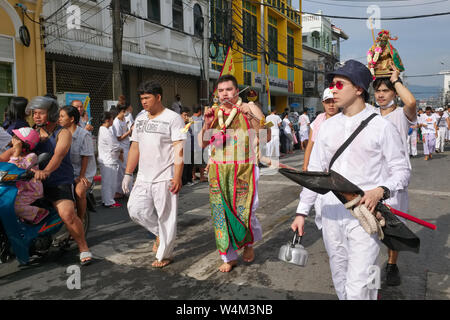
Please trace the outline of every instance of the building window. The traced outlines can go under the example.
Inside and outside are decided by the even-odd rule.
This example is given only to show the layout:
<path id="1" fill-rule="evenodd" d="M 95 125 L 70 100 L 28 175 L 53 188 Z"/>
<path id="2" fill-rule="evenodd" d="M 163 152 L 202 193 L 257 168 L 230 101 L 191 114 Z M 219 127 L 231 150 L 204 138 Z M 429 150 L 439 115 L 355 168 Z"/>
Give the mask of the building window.
<path id="1" fill-rule="evenodd" d="M 225 28 L 226 20 L 226 15 L 225 4 L 226 6 L 225 0 L 212 0 L 211 3 L 211 35 L 214 35 L 223 39 L 225 38 L 224 32 Z"/>
<path id="2" fill-rule="evenodd" d="M 243 17 L 243 46 L 245 51 L 253 54 L 257 54 L 257 34 L 258 36 L 257 27 L 256 7 L 252 5 L 246 1 L 244 2 Z"/>
<path id="3" fill-rule="evenodd" d="M 312 47 L 315 48 L 319 49 L 320 47 L 320 35 L 318 31 L 313 31 L 312 34 Z"/>
<path id="4" fill-rule="evenodd" d="M 278 61 L 278 36 L 277 29 L 273 26 L 269 24 L 268 27 L 269 54 L 270 59 L 274 61 Z"/>
<path id="5" fill-rule="evenodd" d="M 2 123 L 4 120 L 4 116 L 5 110 L 9 103 L 12 97 L 16 96 L 15 81 L 15 70 L 14 47 L 14 41 L 12 37 L 0 36 L 0 119 Z"/>
<path id="6" fill-rule="evenodd" d="M 270 76 L 278 78 L 278 64 L 276 63 L 270 63 L 269 68 L 269 74 Z"/>
<path id="7" fill-rule="evenodd" d="M 201 37 L 203 37 L 204 22 L 202 12 L 202 10 L 199 4 L 195 4 L 194 7 L 193 11 L 195 12 L 193 13 L 194 19 L 194 35 Z"/>
<path id="8" fill-rule="evenodd" d="M 173 0 L 172 12 L 173 16 L 172 15 L 173 23 L 173 28 L 182 31 L 184 30 L 183 23 L 183 4 L 182 0 Z"/>
<path id="9" fill-rule="evenodd" d="M 294 39 L 293 37 L 288 35 L 287 38 L 287 62 L 289 66 L 293 66 L 294 64 Z"/>
<path id="10" fill-rule="evenodd" d="M 147 16 L 149 20 L 155 22 L 160 23 L 160 0 L 148 0 L 147 3 Z"/>
<path id="11" fill-rule="evenodd" d="M 295 74 L 294 69 L 288 68 L 288 79 L 286 80 L 294 82 L 295 76 Z"/>

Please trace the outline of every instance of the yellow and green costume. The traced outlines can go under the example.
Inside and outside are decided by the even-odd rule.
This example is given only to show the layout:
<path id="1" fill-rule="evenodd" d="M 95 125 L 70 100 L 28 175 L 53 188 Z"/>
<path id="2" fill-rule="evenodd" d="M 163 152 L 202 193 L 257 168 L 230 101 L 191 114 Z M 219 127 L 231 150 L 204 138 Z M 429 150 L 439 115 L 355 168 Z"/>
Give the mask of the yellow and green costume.
<path id="1" fill-rule="evenodd" d="M 220 254 L 226 254 L 230 245 L 236 250 L 254 242 L 254 238 L 251 227 L 252 206 L 255 195 L 255 165 L 257 161 L 257 152 L 250 147 L 249 120 L 239 111 L 225 132 L 230 135 L 228 141 L 222 146 L 211 145 L 211 161 L 209 171 L 209 184 L 211 212 L 215 233 L 216 244 Z M 213 125 L 214 133 L 220 132 L 220 128 L 217 120 Z M 215 111 L 215 120 L 218 116 L 218 107 Z M 225 121 L 230 116 L 224 113 Z"/>

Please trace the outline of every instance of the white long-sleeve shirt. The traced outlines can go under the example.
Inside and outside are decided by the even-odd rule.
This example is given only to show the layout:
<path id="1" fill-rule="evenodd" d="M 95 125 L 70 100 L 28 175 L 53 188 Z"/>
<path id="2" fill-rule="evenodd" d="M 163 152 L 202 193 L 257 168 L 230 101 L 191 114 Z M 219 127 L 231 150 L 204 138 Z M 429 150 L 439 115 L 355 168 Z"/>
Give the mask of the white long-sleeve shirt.
<path id="1" fill-rule="evenodd" d="M 385 186 L 390 190 L 391 196 L 408 185 L 410 174 L 410 169 L 405 159 L 405 152 L 399 132 L 393 124 L 377 115 L 358 135 L 337 159 L 331 168 L 365 191 L 373 189 L 379 186 Z M 307 171 L 327 171 L 332 157 L 337 150 L 365 119 L 373 113 L 368 107 L 350 118 L 341 112 L 323 123 L 316 139 L 311 155 Z M 316 199 L 317 193 L 303 187 L 300 197 L 297 213 L 308 214 Z M 383 167 L 388 167 L 389 177 L 383 178 Z"/>
<path id="2" fill-rule="evenodd" d="M 117 139 L 112 132 L 111 128 L 107 128 L 103 126 L 100 126 L 98 136 L 98 160 L 99 164 L 119 164 L 119 156 L 121 147 Z"/>

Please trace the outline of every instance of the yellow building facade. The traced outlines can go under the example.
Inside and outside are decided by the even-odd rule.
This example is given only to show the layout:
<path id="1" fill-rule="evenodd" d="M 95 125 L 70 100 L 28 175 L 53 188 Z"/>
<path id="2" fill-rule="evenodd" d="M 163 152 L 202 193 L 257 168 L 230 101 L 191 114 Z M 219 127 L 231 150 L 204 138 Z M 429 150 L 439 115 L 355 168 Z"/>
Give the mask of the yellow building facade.
<path id="1" fill-rule="evenodd" d="M 37 95 L 42 95 L 46 93 L 45 63 L 45 56 L 42 38 L 39 18 L 42 8 L 42 1 L 14 1 L 0 0 L 0 120 L 4 120 L 4 111 L 9 103 L 10 99 L 15 96 L 22 96 L 29 99 Z"/>
<path id="2" fill-rule="evenodd" d="M 290 0 L 265 0 L 262 5 L 259 0 L 235 0 L 231 1 L 221 0 L 211 1 L 211 14 L 213 15 L 212 34 L 221 44 L 223 48 L 213 48 L 219 52 L 212 62 L 212 68 L 220 71 L 224 58 L 225 48 L 231 43 L 236 78 L 241 89 L 249 86 L 258 92 L 258 100 L 263 106 L 263 110 L 276 109 L 278 113 L 282 113 L 286 107 L 290 107 L 295 102 L 299 100 L 303 92 L 303 84 L 302 73 L 300 69 L 302 58 L 302 37 L 301 14 L 293 8 Z M 267 76 L 269 80 L 270 98 L 270 107 L 265 106 L 268 102 L 262 98 Z M 227 34 L 231 34 L 231 38 L 227 38 Z"/>

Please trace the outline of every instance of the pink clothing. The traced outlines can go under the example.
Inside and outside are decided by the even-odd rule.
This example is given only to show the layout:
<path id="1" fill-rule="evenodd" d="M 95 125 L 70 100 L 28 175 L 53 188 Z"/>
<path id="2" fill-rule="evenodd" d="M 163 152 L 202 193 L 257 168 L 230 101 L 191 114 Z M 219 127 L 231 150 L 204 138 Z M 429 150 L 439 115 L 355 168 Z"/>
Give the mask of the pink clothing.
<path id="1" fill-rule="evenodd" d="M 38 199 L 43 198 L 43 186 L 41 181 L 35 181 L 31 180 L 29 181 L 20 181 L 16 182 L 16 184 L 18 191 L 15 202 L 15 209 L 16 215 L 23 219 L 28 221 L 33 222 L 38 212 L 39 208 L 29 205 Z M 37 157 L 35 153 L 31 153 L 23 157 L 11 157 L 9 163 L 13 163 L 20 168 L 25 169 L 29 169 L 33 167 L 36 169 L 39 169 L 35 165 L 37 161 Z"/>
<path id="2" fill-rule="evenodd" d="M 324 112 L 320 114 L 319 114 L 311 124 L 312 134 L 311 140 L 314 142 L 317 135 L 320 127 L 322 123 L 326 120 L 326 113 Z"/>

